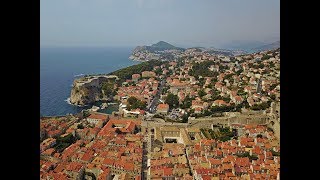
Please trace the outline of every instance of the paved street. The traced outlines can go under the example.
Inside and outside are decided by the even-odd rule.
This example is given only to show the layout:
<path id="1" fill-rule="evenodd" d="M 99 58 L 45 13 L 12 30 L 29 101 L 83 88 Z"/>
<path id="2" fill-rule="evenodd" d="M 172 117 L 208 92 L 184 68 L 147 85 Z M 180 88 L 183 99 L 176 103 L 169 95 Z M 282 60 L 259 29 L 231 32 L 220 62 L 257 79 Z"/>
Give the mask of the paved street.
<path id="1" fill-rule="evenodd" d="M 157 93 L 154 98 L 150 104 L 147 108 L 148 112 L 153 113 L 154 113 L 156 112 L 156 108 L 159 102 L 159 100 L 163 87 L 165 84 L 166 78 L 164 78 L 160 83 L 160 85 Z"/>
<path id="2" fill-rule="evenodd" d="M 151 165 L 147 163 L 150 161 L 148 161 L 150 154 L 149 154 L 151 151 L 151 143 L 153 136 L 153 135 L 150 130 L 150 128 L 147 128 L 146 131 L 146 133 L 143 140 L 143 150 L 142 167 L 142 177 L 141 179 L 145 180 L 149 180 L 150 178 L 150 174 L 149 167 Z M 147 127 L 149 127 L 148 124 Z"/>

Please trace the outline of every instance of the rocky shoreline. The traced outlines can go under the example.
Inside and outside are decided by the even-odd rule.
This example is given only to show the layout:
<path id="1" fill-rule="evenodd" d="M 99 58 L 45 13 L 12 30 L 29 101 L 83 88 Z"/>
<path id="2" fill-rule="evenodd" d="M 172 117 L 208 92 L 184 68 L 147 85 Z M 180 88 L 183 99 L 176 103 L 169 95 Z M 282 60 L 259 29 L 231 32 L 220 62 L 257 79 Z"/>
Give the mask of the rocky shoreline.
<path id="1" fill-rule="evenodd" d="M 108 94 L 105 93 L 102 88 L 104 82 L 105 83 L 106 83 L 110 81 L 110 79 L 118 79 L 118 77 L 113 75 L 99 75 L 95 76 L 88 76 L 80 78 L 74 80 L 73 85 L 71 90 L 70 101 L 71 105 L 84 106 L 91 104 L 92 104 L 97 101 L 106 100 L 108 100 Z"/>

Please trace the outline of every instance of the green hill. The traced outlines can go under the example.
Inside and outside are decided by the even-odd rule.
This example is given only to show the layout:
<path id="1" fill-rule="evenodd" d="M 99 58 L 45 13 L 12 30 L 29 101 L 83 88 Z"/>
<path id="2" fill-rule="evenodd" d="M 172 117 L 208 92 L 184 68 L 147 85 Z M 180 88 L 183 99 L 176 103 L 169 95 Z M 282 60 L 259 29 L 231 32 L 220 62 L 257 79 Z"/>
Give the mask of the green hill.
<path id="1" fill-rule="evenodd" d="M 163 41 L 159 41 L 158 43 L 154 44 L 153 44 L 150 46 L 137 46 L 133 51 L 133 52 L 142 51 L 146 50 L 150 52 L 160 51 L 169 50 L 184 50 L 184 48 L 177 47 L 172 45 L 168 43 Z"/>

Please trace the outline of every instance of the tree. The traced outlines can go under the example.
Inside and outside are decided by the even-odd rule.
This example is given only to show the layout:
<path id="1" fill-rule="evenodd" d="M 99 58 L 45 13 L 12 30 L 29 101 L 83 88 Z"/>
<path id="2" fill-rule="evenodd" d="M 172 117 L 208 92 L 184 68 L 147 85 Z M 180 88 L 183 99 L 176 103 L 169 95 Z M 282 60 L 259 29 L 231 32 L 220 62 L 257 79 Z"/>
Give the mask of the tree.
<path id="1" fill-rule="evenodd" d="M 165 63 L 161 62 L 163 61 L 155 60 L 151 60 L 149 61 L 143 62 L 139 64 L 131 66 L 109 73 L 108 75 L 114 75 L 118 76 L 119 80 L 118 83 L 120 83 L 120 84 L 126 80 L 127 79 L 131 79 L 132 74 L 140 74 L 144 71 L 152 71 L 155 66 L 159 66 Z"/>
<path id="2" fill-rule="evenodd" d="M 264 55 L 261 59 L 261 60 L 265 60 L 271 58 L 271 56 L 270 56 L 266 54 L 267 55 Z"/>
<path id="3" fill-rule="evenodd" d="M 84 126 L 82 124 L 78 124 L 77 127 L 79 129 L 84 129 Z"/>
<path id="4" fill-rule="evenodd" d="M 263 69 L 264 68 L 264 64 L 262 63 L 261 62 L 258 66 L 258 68 Z"/>
<path id="5" fill-rule="evenodd" d="M 203 61 L 205 62 L 198 63 L 194 63 L 193 62 L 192 67 L 193 65 L 192 70 L 190 70 L 188 74 L 192 76 L 199 77 L 197 76 L 201 76 L 205 77 L 206 76 L 211 77 L 213 76 L 213 72 L 208 70 L 208 66 L 209 67 L 215 63 L 212 61 Z"/>
<path id="6" fill-rule="evenodd" d="M 206 93 L 202 88 L 198 93 L 198 94 L 201 98 L 206 95 Z"/>
<path id="7" fill-rule="evenodd" d="M 223 136 L 219 138 L 219 140 L 224 142 L 230 140 L 232 138 L 228 136 Z"/>
<path id="8" fill-rule="evenodd" d="M 132 96 L 133 97 L 129 97 L 127 100 L 128 103 L 130 104 L 134 104 L 138 99 L 137 98 Z"/>
<path id="9" fill-rule="evenodd" d="M 127 101 L 128 103 L 128 110 L 140 108 L 138 109 L 145 109 L 146 107 L 146 103 L 145 101 L 141 101 L 139 100 L 135 97 L 129 97 Z"/>
<path id="10" fill-rule="evenodd" d="M 56 145 L 55 143 L 54 147 L 57 152 L 61 152 L 70 145 L 74 143 L 77 139 L 78 138 L 76 138 L 71 134 L 69 134 L 63 137 L 57 137 L 56 141 Z"/>
<path id="11" fill-rule="evenodd" d="M 83 110 L 82 113 L 83 118 L 87 118 L 90 114 L 87 110 Z"/>
<path id="12" fill-rule="evenodd" d="M 104 82 L 102 85 L 102 89 L 105 95 L 109 95 L 112 94 L 113 90 L 113 84 L 108 82 Z"/>
<path id="13" fill-rule="evenodd" d="M 170 108 L 174 108 L 178 107 L 179 103 L 178 96 L 171 93 L 169 93 L 166 98 L 165 100 L 165 104 L 166 103 L 168 104 Z"/>
<path id="14" fill-rule="evenodd" d="M 270 107 L 269 103 L 267 102 L 261 102 L 263 103 L 253 105 L 251 108 L 253 110 L 264 110 Z"/>
<path id="15" fill-rule="evenodd" d="M 280 152 L 276 152 L 272 149 L 271 148 L 271 152 L 273 156 L 280 156 Z"/>
<path id="16" fill-rule="evenodd" d="M 180 106 L 181 109 L 186 109 L 191 107 L 192 103 L 192 100 L 195 98 L 190 98 L 188 95 L 184 100 L 182 104 Z"/>
<path id="17" fill-rule="evenodd" d="M 225 74 L 224 79 L 226 79 L 230 80 L 234 74 L 232 73 L 226 75 Z"/>
<path id="18" fill-rule="evenodd" d="M 222 100 L 224 100 L 226 102 L 230 102 L 231 98 L 230 100 L 230 97 L 223 97 Z"/>
<path id="19" fill-rule="evenodd" d="M 212 112 L 207 110 L 204 110 L 203 114 L 204 116 L 208 116 L 212 114 Z"/>
<path id="20" fill-rule="evenodd" d="M 214 92 L 212 96 L 211 97 L 212 100 L 214 101 L 219 99 L 223 99 L 222 98 L 219 94 Z"/>
<path id="21" fill-rule="evenodd" d="M 237 71 L 236 73 L 238 76 L 244 71 L 242 69 L 241 69 Z"/>
<path id="22" fill-rule="evenodd" d="M 160 68 L 158 68 L 154 71 L 158 76 L 162 74 L 162 69 Z"/>
<path id="23" fill-rule="evenodd" d="M 188 116 L 188 114 L 184 114 L 182 117 L 182 123 L 187 123 L 188 121 L 189 114 Z"/>

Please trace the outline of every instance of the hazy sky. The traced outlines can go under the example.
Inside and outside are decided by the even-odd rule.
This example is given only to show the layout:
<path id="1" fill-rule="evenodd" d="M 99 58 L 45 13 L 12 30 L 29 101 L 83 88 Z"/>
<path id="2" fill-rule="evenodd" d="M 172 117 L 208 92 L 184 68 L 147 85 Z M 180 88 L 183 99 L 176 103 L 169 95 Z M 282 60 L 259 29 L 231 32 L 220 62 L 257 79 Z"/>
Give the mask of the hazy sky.
<path id="1" fill-rule="evenodd" d="M 241 44 L 263 42 L 267 43 L 279 40 L 280 36 L 280 0 L 40 0 L 40 14 L 41 46 L 125 46 L 148 45 L 155 43 L 160 40 L 166 41 L 174 45 L 187 46 L 225 47 L 231 44 Z"/>

